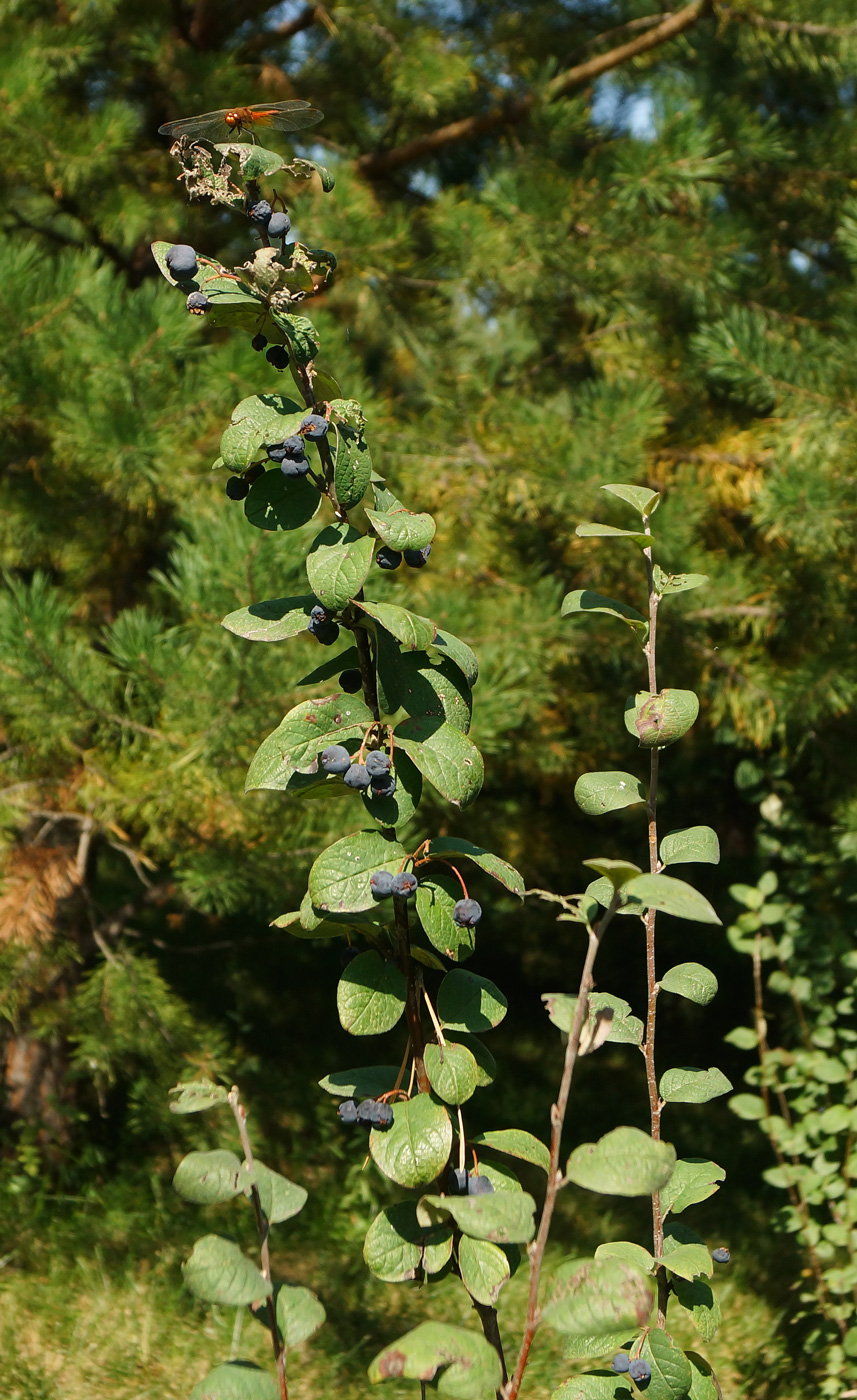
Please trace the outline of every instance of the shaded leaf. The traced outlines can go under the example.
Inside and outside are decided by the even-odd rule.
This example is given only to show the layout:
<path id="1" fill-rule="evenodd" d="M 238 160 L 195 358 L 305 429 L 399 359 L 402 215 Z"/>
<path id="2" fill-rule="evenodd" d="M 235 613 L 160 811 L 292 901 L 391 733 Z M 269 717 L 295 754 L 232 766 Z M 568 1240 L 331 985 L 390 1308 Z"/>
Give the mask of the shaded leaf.
<path id="1" fill-rule="evenodd" d="M 506 998 L 493 982 L 463 969 L 453 969 L 446 976 L 440 986 L 437 996 L 437 1013 L 444 1029 L 473 1032 L 477 1033 L 493 1028 L 505 1018 L 508 1005 Z"/>
<path id="2" fill-rule="evenodd" d="M 306 1189 L 266 1166 L 261 1162 L 255 1161 L 255 1180 L 263 1210 L 270 1224 L 281 1223 L 292 1218 L 301 1211 L 308 1197 Z"/>
<path id="3" fill-rule="evenodd" d="M 321 498 L 317 489 L 307 477 L 286 477 L 279 468 L 273 468 L 257 478 L 252 484 L 244 502 L 244 512 L 249 523 L 260 529 L 291 531 L 307 523 L 317 512 Z"/>
<path id="4" fill-rule="evenodd" d="M 405 753 L 397 753 L 394 771 L 396 779 L 396 789 L 392 796 L 376 796 L 370 791 L 361 792 L 360 797 L 366 815 L 377 822 L 383 827 L 393 829 L 411 820 L 421 800 L 423 785 L 422 775 Z"/>
<path id="5" fill-rule="evenodd" d="M 672 1176 L 661 1192 L 661 1205 L 664 1216 L 670 1211 L 676 1215 L 690 1206 L 708 1198 L 718 1190 L 718 1183 L 725 1179 L 726 1173 L 720 1165 L 705 1159 L 689 1158 L 678 1160 Z"/>
<path id="6" fill-rule="evenodd" d="M 481 847 L 461 838 L 449 837 L 441 837 L 430 840 L 426 852 L 426 858 L 455 859 L 461 857 L 471 860 L 483 870 L 501 883 L 506 889 L 522 898 L 524 894 L 524 881 L 519 872 L 507 862 Z"/>
<path id="7" fill-rule="evenodd" d="M 690 885 L 683 881 L 661 874 L 644 874 L 630 881 L 623 892 L 640 900 L 645 906 L 688 920 L 719 925 L 721 921 L 707 899 Z"/>
<path id="8" fill-rule="evenodd" d="M 692 1379 L 691 1368 L 682 1350 L 673 1344 L 665 1331 L 660 1328 L 651 1328 L 645 1336 L 640 1353 L 641 1357 L 649 1362 L 652 1374 L 646 1390 L 652 1400 L 682 1400 L 688 1393 Z"/>
<path id="9" fill-rule="evenodd" d="M 228 1093 L 225 1087 L 204 1079 L 181 1083 L 170 1090 L 170 1096 L 177 1096 L 170 1104 L 170 1111 L 177 1114 L 185 1114 L 203 1111 L 211 1107 L 227 1103 Z"/>
<path id="10" fill-rule="evenodd" d="M 476 932 L 473 927 L 461 927 L 452 919 L 452 911 L 456 903 L 461 897 L 461 887 L 453 876 L 421 876 L 415 899 L 417 914 L 428 939 L 438 951 L 455 961 L 463 961 L 474 951 Z"/>
<path id="11" fill-rule="evenodd" d="M 691 1314 L 696 1330 L 703 1341 L 711 1341 L 716 1334 L 722 1320 L 720 1304 L 709 1283 L 702 1279 L 691 1281 L 674 1277 L 672 1284 L 673 1291 L 679 1304 Z"/>
<path id="12" fill-rule="evenodd" d="M 398 1072 L 398 1066 L 379 1065 L 381 1066 L 367 1066 L 352 1070 L 333 1072 L 318 1081 L 320 1087 L 332 1096 L 347 1098 L 376 1098 L 394 1088 Z"/>
<path id="13" fill-rule="evenodd" d="M 294 775 L 306 773 L 308 769 L 322 782 L 317 765 L 318 756 L 331 744 L 340 744 L 349 739 L 361 739 L 372 719 L 372 713 L 358 695 L 336 695 L 322 699 L 312 699 L 301 702 L 286 715 L 279 725 L 262 743 L 252 759 L 247 775 L 245 791 L 261 789 L 286 790 Z"/>
<path id="14" fill-rule="evenodd" d="M 410 612 L 403 608 L 393 604 L 361 600 L 355 604 L 368 615 L 376 620 L 409 651 L 423 651 L 433 643 L 436 631 L 435 625 L 431 620 Z"/>
<path id="15" fill-rule="evenodd" d="M 219 1365 L 194 1387 L 188 1400 L 278 1400 L 279 1390 L 274 1377 L 251 1362 L 234 1361 Z"/>
<path id="16" fill-rule="evenodd" d="M 637 610 L 622 602 L 589 590 L 575 590 L 566 595 L 561 606 L 562 617 L 589 614 L 600 614 L 612 616 L 624 622 L 639 635 L 641 642 L 645 642 L 648 635 L 649 625 L 647 621 Z"/>
<path id="17" fill-rule="evenodd" d="M 642 532 L 635 532 L 593 522 L 583 522 L 576 527 L 575 533 L 578 537 L 587 538 L 626 538 L 632 540 L 643 549 L 652 546 L 654 542 L 652 537 Z"/>
<path id="18" fill-rule="evenodd" d="M 447 801 L 460 808 L 468 806 L 478 794 L 482 785 L 484 768 L 481 753 L 467 737 L 451 725 L 436 718 L 420 718 L 410 717 L 395 728 L 395 741 L 409 756 L 423 775 Z"/>
<path id="19" fill-rule="evenodd" d="M 478 662 L 475 654 L 469 646 L 451 633 L 444 629 L 437 629 L 433 645 L 439 654 L 447 656 L 458 666 L 471 688 L 477 683 L 479 673 Z"/>
<path id="20" fill-rule="evenodd" d="M 295 683 L 299 686 L 313 685 L 339 675 L 345 669 L 359 669 L 359 655 L 356 646 L 352 646 L 337 655 L 328 658 L 313 670 Z"/>

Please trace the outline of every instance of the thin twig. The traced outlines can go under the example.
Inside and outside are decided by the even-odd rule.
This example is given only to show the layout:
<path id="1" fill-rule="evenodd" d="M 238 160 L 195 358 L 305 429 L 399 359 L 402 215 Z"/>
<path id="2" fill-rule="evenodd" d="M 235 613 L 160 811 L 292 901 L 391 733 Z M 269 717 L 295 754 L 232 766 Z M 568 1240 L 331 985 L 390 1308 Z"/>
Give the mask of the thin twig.
<path id="1" fill-rule="evenodd" d="M 839 27 L 809 22 L 791 21 L 772 18 L 752 12 L 736 10 L 726 5 L 719 4 L 716 8 L 716 15 L 729 21 L 747 24 L 753 27 L 783 34 L 788 33 L 802 34 L 808 37 L 838 37 L 845 38 L 857 36 L 857 24 Z"/>

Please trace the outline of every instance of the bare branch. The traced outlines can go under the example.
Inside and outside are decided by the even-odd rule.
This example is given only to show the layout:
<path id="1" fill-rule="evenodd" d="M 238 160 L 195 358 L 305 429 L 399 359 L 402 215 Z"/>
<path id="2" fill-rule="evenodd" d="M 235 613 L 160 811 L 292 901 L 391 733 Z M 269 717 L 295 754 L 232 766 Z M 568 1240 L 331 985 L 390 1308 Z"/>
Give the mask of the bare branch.
<path id="1" fill-rule="evenodd" d="M 295 17 L 270 30 L 266 30 L 250 38 L 241 46 L 244 53 L 249 54 L 261 51 L 273 44 L 288 40 L 320 21 L 331 31 L 332 22 L 326 8 L 321 4 L 307 6 Z"/>
<path id="2" fill-rule="evenodd" d="M 753 27 L 778 33 L 795 33 L 810 37 L 857 37 L 857 24 L 839 27 L 809 22 L 790 21 L 771 18 L 752 12 L 736 10 L 726 5 L 718 5 L 716 11 L 717 16 L 729 21 L 747 24 Z"/>

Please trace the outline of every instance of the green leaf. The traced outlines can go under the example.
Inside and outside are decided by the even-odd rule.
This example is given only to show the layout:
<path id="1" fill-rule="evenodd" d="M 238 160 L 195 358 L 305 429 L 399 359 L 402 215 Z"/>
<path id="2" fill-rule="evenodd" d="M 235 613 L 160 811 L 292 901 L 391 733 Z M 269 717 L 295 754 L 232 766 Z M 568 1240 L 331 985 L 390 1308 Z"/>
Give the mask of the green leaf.
<path id="1" fill-rule="evenodd" d="M 721 921 L 707 899 L 690 885 L 683 881 L 661 874 L 644 874 L 629 882 L 622 893 L 640 899 L 647 908 L 653 908 L 680 918 L 703 923 L 720 924 Z"/>
<path id="2" fill-rule="evenodd" d="M 523 899 L 525 882 L 519 872 L 510 864 L 481 847 L 461 838 L 449 837 L 431 838 L 426 851 L 426 859 L 437 858 L 451 860 L 458 858 L 469 859 L 499 882 L 512 893 Z"/>
<path id="3" fill-rule="evenodd" d="M 405 977 L 395 964 L 383 960 L 374 949 L 360 954 L 348 964 L 342 974 L 337 989 L 337 1008 L 341 1024 L 346 1031 L 355 1036 L 379 1034 L 391 1029 L 397 1024 L 405 1008 L 407 986 Z"/>
<path id="4" fill-rule="evenodd" d="M 439 952 L 455 961 L 463 961 L 473 952 L 475 945 L 475 929 L 471 927 L 462 927 L 455 923 L 452 917 L 452 911 L 456 903 L 462 896 L 461 887 L 452 876 L 421 877 L 415 898 L 417 914 L 428 939 Z"/>
<path id="5" fill-rule="evenodd" d="M 239 160 L 245 179 L 251 179 L 256 180 L 274 174 L 288 166 L 281 154 L 253 144 L 241 154 Z"/>
<path id="6" fill-rule="evenodd" d="M 262 743 L 251 761 L 245 785 L 246 792 L 261 789 L 288 790 L 294 774 L 319 774 L 318 757 L 330 744 L 342 744 L 349 739 L 362 739 L 366 729 L 372 721 L 372 713 L 358 695 L 336 695 L 326 698 L 303 701 L 288 713 L 277 728 Z"/>
<path id="7" fill-rule="evenodd" d="M 628 1380 L 612 1372 L 595 1372 L 574 1376 L 551 1394 L 551 1400 L 631 1400 L 632 1394 Z M 588 1349 L 582 1352 L 566 1346 L 565 1355 L 572 1359 L 578 1356 L 600 1356 L 616 1350 L 622 1343 L 614 1341 L 610 1346 L 606 1345 L 608 1338 L 604 1336 L 605 1345 L 594 1350 Z M 621 1336 L 623 1341 L 628 1339 L 624 1334 L 617 1334 L 612 1337 Z M 596 1347 L 599 1340 L 593 1338 L 592 1343 Z M 573 1338 L 569 1341 L 573 1343 L 579 1339 Z M 581 1338 L 582 1343 L 590 1339 Z"/>
<path id="8" fill-rule="evenodd" d="M 256 1267 L 241 1251 L 237 1244 L 220 1236 L 209 1234 L 197 1241 L 190 1257 L 183 1266 L 184 1281 L 192 1293 L 202 1301 L 236 1307 L 265 1299 L 271 1291 L 271 1286 Z"/>
<path id="9" fill-rule="evenodd" d="M 501 1383 L 500 1361 L 494 1347 L 480 1334 L 447 1324 L 425 1322 L 392 1343 L 375 1357 L 367 1371 L 372 1384 L 387 1379 L 404 1379 L 430 1381 L 437 1376 L 436 1393 L 451 1400 L 492 1400 Z"/>
<path id="10" fill-rule="evenodd" d="M 372 471 L 372 458 L 362 433 L 344 424 L 335 424 L 333 449 L 334 467 L 334 491 L 339 505 L 347 510 L 356 506 L 362 499 L 370 482 Z"/>
<path id="11" fill-rule="evenodd" d="M 651 1367 L 651 1378 L 646 1388 L 646 1400 L 682 1400 L 688 1393 L 692 1379 L 691 1367 L 682 1350 L 674 1345 L 664 1330 L 659 1328 L 650 1328 L 645 1337 L 639 1354 Z"/>
<path id="12" fill-rule="evenodd" d="M 421 651 L 404 653 L 394 638 L 379 626 L 377 633 L 377 667 L 380 705 L 384 713 L 393 714 L 402 707 L 413 717 L 435 717 L 448 722 L 465 734 L 469 731 L 472 711 L 472 694 L 458 667 L 448 658 Z"/>
<path id="13" fill-rule="evenodd" d="M 449 657 L 458 667 L 471 687 L 477 683 L 479 673 L 478 662 L 474 652 L 468 645 L 446 630 L 437 629 L 433 646 L 441 655 Z"/>
<path id="14" fill-rule="evenodd" d="M 670 1144 L 654 1140 L 647 1134 L 636 1128 L 623 1126 L 613 1130 L 594 1143 L 582 1144 L 571 1153 L 565 1174 L 575 1184 L 599 1193 L 626 1196 L 648 1196 L 661 1189 L 671 1177 L 676 1161 L 675 1148 Z"/>
<path id="15" fill-rule="evenodd" d="M 318 490 L 307 477 L 286 478 L 278 467 L 267 471 L 253 482 L 244 503 L 244 512 L 249 523 L 260 529 L 289 531 L 304 525 L 315 516 L 321 499 Z"/>
<path id="16" fill-rule="evenodd" d="M 318 1081 L 319 1087 L 332 1096 L 344 1098 L 376 1098 L 392 1089 L 396 1081 L 398 1070 L 397 1066 L 380 1065 L 361 1067 L 357 1069 L 331 1073 Z"/>
<path id="17" fill-rule="evenodd" d="M 477 1037 L 457 1030 L 454 1035 L 454 1042 L 463 1044 L 472 1052 L 477 1065 L 477 1087 L 486 1087 L 491 1085 L 496 1077 L 497 1067 L 495 1059 L 484 1043 Z"/>
<path id="18" fill-rule="evenodd" d="M 525 1130 L 512 1128 L 482 1132 L 470 1139 L 474 1145 L 491 1149 L 537 1166 L 548 1174 L 550 1166 L 550 1151 L 541 1141 Z"/>
<path id="19" fill-rule="evenodd" d="M 415 1202 L 403 1201 L 384 1209 L 375 1217 L 366 1235 L 363 1252 L 365 1262 L 372 1273 L 384 1282 L 395 1283 L 415 1279 L 421 1265 L 423 1250 L 423 1231 L 417 1221 Z"/>
<path id="20" fill-rule="evenodd" d="M 291 352 L 299 365 L 305 366 L 315 359 L 320 347 L 320 341 L 317 330 L 308 318 L 300 315 L 291 315 L 272 310 L 272 318 L 288 339 Z"/>
<path id="21" fill-rule="evenodd" d="M 709 583 L 709 576 L 694 573 L 682 574 L 668 574 L 655 563 L 653 571 L 655 588 L 662 597 L 694 589 Z"/>
<path id="22" fill-rule="evenodd" d="M 435 624 L 431 620 L 410 612 L 403 608 L 392 604 L 360 600 L 355 604 L 378 622 L 399 641 L 404 648 L 411 651 L 425 651 L 434 641 L 436 630 Z"/>
<path id="23" fill-rule="evenodd" d="M 663 1262 L 670 1272 L 689 1282 L 701 1274 L 710 1275 L 713 1271 L 713 1263 L 709 1252 L 705 1245 L 695 1239 L 688 1241 L 671 1237 L 670 1233 L 665 1231 Z"/>
<path id="24" fill-rule="evenodd" d="M 718 990 L 718 982 L 713 973 L 703 965 L 693 962 L 688 962 L 673 966 L 660 979 L 660 988 L 681 996 L 699 1005 L 707 1005 L 712 1001 Z"/>
<path id="25" fill-rule="evenodd" d="M 594 870 L 610 882 L 614 890 L 621 889 L 632 879 L 643 872 L 640 867 L 631 862 L 624 860 L 599 857 L 582 861 L 583 865 Z"/>
<path id="26" fill-rule="evenodd" d="M 655 1263 L 654 1256 L 640 1245 L 626 1241 L 615 1241 L 602 1244 L 595 1250 L 595 1258 L 619 1258 L 643 1273 L 649 1273 L 654 1269 Z"/>
<path id="27" fill-rule="evenodd" d="M 276 394 L 252 395 L 240 401 L 233 411 L 230 424 L 221 437 L 221 455 L 225 466 L 235 470 L 244 470 L 256 460 L 264 446 L 282 441 L 296 433 L 307 411 L 294 401 Z M 282 478 L 278 467 L 275 472 Z"/>
<path id="28" fill-rule="evenodd" d="M 246 1361 L 234 1361 L 219 1365 L 194 1387 L 188 1400 L 278 1400 L 279 1394 L 277 1383 L 271 1375 L 254 1364 Z"/>
<path id="29" fill-rule="evenodd" d="M 178 1195 L 186 1201 L 198 1204 L 215 1204 L 232 1199 L 242 1192 L 244 1185 L 242 1179 L 242 1163 L 233 1152 L 223 1149 L 206 1152 L 192 1152 L 183 1158 L 176 1170 L 172 1184 Z"/>
<path id="30" fill-rule="evenodd" d="M 722 1321 L 720 1304 L 709 1283 L 701 1279 L 690 1281 L 673 1277 L 672 1288 L 678 1303 L 691 1314 L 695 1329 L 704 1342 L 712 1341 Z"/>
<path id="31" fill-rule="evenodd" d="M 459 1242 L 458 1259 L 462 1282 L 470 1295 L 477 1301 L 487 1306 L 495 1306 L 502 1286 L 509 1278 L 511 1273 L 509 1261 L 503 1250 L 489 1241 L 472 1239 L 464 1234 Z"/>
<path id="32" fill-rule="evenodd" d="M 359 669 L 359 654 L 355 645 L 336 656 L 328 658 L 312 671 L 295 683 L 299 686 L 314 685 L 338 675 L 346 669 Z"/>
<path id="33" fill-rule="evenodd" d="M 255 1183 L 258 1189 L 262 1208 L 270 1224 L 281 1223 L 292 1218 L 301 1211 L 308 1197 L 306 1189 L 292 1182 L 281 1174 L 256 1161 L 254 1165 L 255 1171 Z M 246 1190 L 246 1194 L 250 1194 L 249 1185 Z"/>
<path id="34" fill-rule="evenodd" d="M 676 1102 L 702 1104 L 730 1091 L 733 1087 L 731 1083 L 716 1066 L 706 1070 L 690 1067 L 681 1067 L 667 1071 L 661 1078 L 659 1088 L 660 1097 L 666 1102 Z"/>
<path id="35" fill-rule="evenodd" d="M 583 774 L 576 782 L 574 790 L 574 800 L 583 812 L 592 817 L 646 801 L 646 790 L 643 784 L 631 774 L 620 771 L 603 771 Z"/>
<path id="36" fill-rule="evenodd" d="M 169 1090 L 170 1095 L 178 1096 L 169 1105 L 171 1112 L 181 1115 L 203 1111 L 211 1107 L 218 1106 L 227 1102 L 228 1093 L 225 1087 L 215 1084 L 207 1080 L 203 1079 L 184 1082 Z"/>
<path id="37" fill-rule="evenodd" d="M 634 507 L 643 517 L 652 515 L 660 500 L 660 493 L 650 488 L 624 484 L 604 484 L 601 488 Z"/>
<path id="38" fill-rule="evenodd" d="M 673 1175 L 661 1192 L 661 1206 L 664 1216 L 669 1212 L 677 1215 L 689 1206 L 705 1200 L 718 1190 L 718 1183 L 725 1179 L 726 1173 L 719 1165 L 706 1159 L 689 1158 L 678 1160 Z"/>
<path id="39" fill-rule="evenodd" d="M 473 743 L 457 729 L 435 717 L 420 718 L 410 717 L 395 728 L 395 741 L 409 756 L 423 775 L 443 797 L 455 806 L 463 809 L 473 801 L 481 789 L 484 770 L 482 756 Z"/>
<path id="40" fill-rule="evenodd" d="M 452 1143 L 452 1126 L 447 1110 L 426 1094 L 419 1094 L 412 1100 L 393 1104 L 394 1123 L 386 1130 L 371 1129 L 369 1143 L 372 1158 L 383 1174 L 398 1184 L 410 1188 L 429 1184 L 437 1178 L 447 1163 Z"/>
<path id="41" fill-rule="evenodd" d="M 728 1105 L 731 1111 L 744 1121 L 758 1121 L 767 1116 L 768 1111 L 763 1098 L 758 1095 L 739 1093 L 731 1097 Z"/>
<path id="42" fill-rule="evenodd" d="M 684 1354 L 691 1367 L 692 1375 L 691 1387 L 688 1393 L 689 1400 L 723 1400 L 722 1392 L 709 1363 L 695 1352 L 689 1351 Z"/>
<path id="43" fill-rule="evenodd" d="M 313 160 L 303 157 L 294 157 L 287 167 L 297 178 L 302 176 L 309 178 L 313 172 L 318 174 L 324 192 L 330 192 L 334 188 L 335 182 L 334 175 L 324 166 Z"/>
<path id="44" fill-rule="evenodd" d="M 408 822 L 414 815 L 422 796 L 422 777 L 415 765 L 404 753 L 397 753 L 394 769 L 396 780 L 396 790 L 392 796 L 381 797 L 365 791 L 360 794 L 365 814 L 385 828 L 395 828 Z"/>
<path id="45" fill-rule="evenodd" d="M 278 1327 L 287 1350 L 307 1340 L 317 1332 L 326 1320 L 325 1308 L 315 1294 L 307 1287 L 280 1283 L 275 1290 L 275 1314 Z"/>
<path id="46" fill-rule="evenodd" d="M 600 1333 L 613 1333 L 626 1327 L 633 1330 L 646 1325 L 652 1306 L 652 1295 L 646 1279 L 638 1270 L 621 1259 L 608 1257 L 591 1260 L 571 1260 L 559 1266 L 553 1277 L 547 1301 L 542 1310 L 543 1321 L 555 1331 L 591 1337 Z"/>
<path id="47" fill-rule="evenodd" d="M 640 1019 L 632 1015 L 630 1005 L 623 999 L 608 993 L 590 993 L 589 998 L 589 1015 L 587 1023 L 590 1033 L 594 1035 L 599 1012 L 609 1008 L 613 1013 L 612 1023 L 606 1039 L 611 1042 L 641 1044 L 644 1025 Z M 566 1034 L 570 1034 L 577 998 L 569 994 L 557 993 L 547 993 L 541 995 L 551 1022 Z"/>
<path id="48" fill-rule="evenodd" d="M 341 839 L 330 846 L 316 859 L 309 873 L 309 893 L 313 905 L 317 910 L 338 913 L 356 913 L 377 908 L 370 886 L 371 875 L 379 869 L 397 874 L 405 856 L 404 848 L 386 833 L 375 830 L 363 830 Z"/>
<path id="49" fill-rule="evenodd" d="M 306 569 L 310 585 L 319 601 L 329 610 L 343 609 L 361 589 L 371 567 L 374 541 L 370 536 L 365 536 L 348 524 L 328 525 L 316 538 L 306 559 Z"/>
<path id="50" fill-rule="evenodd" d="M 583 522 L 577 526 L 575 532 L 578 537 L 587 538 L 628 538 L 644 549 L 653 545 L 653 538 L 645 533 L 626 530 L 611 526 L 599 524 L 595 522 Z"/>
<path id="51" fill-rule="evenodd" d="M 466 1047 L 449 1042 L 443 1049 L 438 1044 L 428 1044 L 425 1048 L 425 1068 L 434 1093 L 446 1103 L 456 1105 L 466 1102 L 476 1090 L 478 1078 L 476 1060 Z"/>
<path id="52" fill-rule="evenodd" d="M 460 1230 L 469 1237 L 499 1244 L 527 1244 L 535 1233 L 535 1201 L 527 1192 L 510 1190 L 495 1190 L 494 1194 L 471 1196 L 426 1195 L 421 1198 L 417 1207 L 417 1216 L 425 1225 L 439 1223 L 450 1215 Z"/>
<path id="53" fill-rule="evenodd" d="M 234 634 L 252 640 L 273 642 L 296 636 L 307 629 L 310 612 L 318 600 L 311 594 L 263 601 L 231 613 L 223 619 L 221 625 Z"/>
<path id="54" fill-rule="evenodd" d="M 464 969 L 452 969 L 443 980 L 437 993 L 437 1013 L 445 1030 L 480 1032 L 496 1027 L 505 1017 L 508 1005 L 507 999 L 494 983 Z"/>
<path id="55" fill-rule="evenodd" d="M 561 606 L 562 617 L 587 614 L 602 614 L 612 616 L 624 622 L 645 641 L 648 635 L 649 625 L 645 618 L 631 606 L 622 602 L 589 590 L 575 590 L 566 595 Z"/>
<path id="56" fill-rule="evenodd" d="M 662 840 L 660 846 L 660 859 L 664 865 L 683 863 L 703 863 L 718 864 L 720 859 L 720 850 L 718 836 L 709 826 L 695 826 L 669 833 Z"/>
<path id="57" fill-rule="evenodd" d="M 431 515 L 426 513 L 413 513 L 401 507 L 397 509 L 383 512 L 366 509 L 366 515 L 384 544 L 397 551 L 408 549 L 421 550 L 432 541 L 436 532 L 436 523 Z"/>
<path id="58" fill-rule="evenodd" d="M 624 718 L 626 728 L 631 735 L 639 740 L 640 747 L 648 749 L 665 747 L 675 742 L 688 732 L 698 716 L 699 708 L 698 698 L 693 691 L 674 689 L 665 689 L 656 694 L 645 691 L 637 692 L 636 696 L 626 702 Z"/>
<path id="59" fill-rule="evenodd" d="M 612 1356 L 619 1350 L 628 1348 L 633 1339 L 633 1334 L 627 1329 L 595 1336 L 584 1336 L 570 1335 L 564 1338 L 563 1357 L 572 1360 Z M 591 1391 L 570 1392 L 576 1395 L 616 1395 L 621 1400 L 631 1400 L 631 1390 L 626 1389 L 613 1392 Z M 608 1373 L 590 1373 L 573 1379 L 584 1381 L 607 1379 Z M 617 1386 L 621 1383 L 621 1378 L 610 1370 L 609 1376 Z M 554 1400 L 556 1396 L 565 1396 L 566 1392 L 562 1389 L 554 1393 Z"/>
<path id="60" fill-rule="evenodd" d="M 613 883 L 604 877 L 587 886 L 585 893 L 587 898 L 595 901 L 606 910 L 612 901 L 614 893 Z M 627 895 L 627 890 L 623 888 L 618 906 L 614 912 L 618 915 L 643 917 L 645 912 L 645 907 L 641 901 Z"/>

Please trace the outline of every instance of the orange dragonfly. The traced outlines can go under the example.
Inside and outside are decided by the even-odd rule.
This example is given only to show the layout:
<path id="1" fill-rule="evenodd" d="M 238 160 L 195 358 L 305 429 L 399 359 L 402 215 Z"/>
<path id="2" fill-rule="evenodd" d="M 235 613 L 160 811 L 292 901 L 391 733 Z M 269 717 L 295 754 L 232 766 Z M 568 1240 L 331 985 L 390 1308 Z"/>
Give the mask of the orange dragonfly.
<path id="1" fill-rule="evenodd" d="M 324 115 L 305 101 L 293 101 L 253 105 L 219 110 L 166 123 L 159 127 L 159 133 L 174 139 L 180 138 L 213 140 L 240 136 L 245 128 L 252 134 L 257 127 L 269 127 L 284 131 L 297 131 L 316 124 Z"/>

